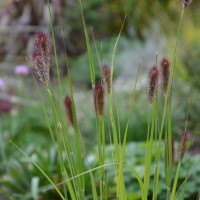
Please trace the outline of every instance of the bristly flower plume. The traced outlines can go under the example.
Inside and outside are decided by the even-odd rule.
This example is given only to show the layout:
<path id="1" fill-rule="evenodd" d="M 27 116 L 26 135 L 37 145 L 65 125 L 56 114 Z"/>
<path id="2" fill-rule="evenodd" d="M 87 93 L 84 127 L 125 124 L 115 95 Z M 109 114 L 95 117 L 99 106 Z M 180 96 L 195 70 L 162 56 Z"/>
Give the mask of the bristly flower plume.
<path id="1" fill-rule="evenodd" d="M 51 44 L 46 34 L 42 33 L 39 33 L 36 35 L 35 46 L 32 56 L 34 67 L 34 72 L 40 81 L 44 83 L 47 85 L 50 79 L 49 76 L 50 78 L 49 72 L 51 63 L 52 53 L 52 49 Z"/>
<path id="2" fill-rule="evenodd" d="M 167 93 L 169 81 L 170 75 L 170 63 L 166 58 L 162 58 L 164 59 L 162 60 L 160 65 L 161 77 L 161 86 L 164 93 L 165 94 Z"/>
<path id="3" fill-rule="evenodd" d="M 110 94 L 111 88 L 111 82 L 110 77 L 111 79 L 111 73 L 110 69 L 107 65 L 103 65 L 102 70 L 103 81 L 107 88 L 108 93 Z"/>
<path id="4" fill-rule="evenodd" d="M 189 5 L 191 2 L 191 0 L 182 0 L 183 4 L 183 9 L 186 9 Z"/>
<path id="5" fill-rule="evenodd" d="M 68 96 L 66 96 L 64 100 L 65 107 L 67 119 L 70 125 L 73 126 L 74 125 L 73 116 L 73 111 L 71 98 Z"/>
<path id="6" fill-rule="evenodd" d="M 98 84 L 95 85 L 93 97 L 94 99 L 94 106 L 97 117 L 103 117 L 104 111 L 104 90 L 103 85 L 98 83 Z"/>
<path id="7" fill-rule="evenodd" d="M 181 135 L 180 143 L 179 150 L 179 161 L 182 161 L 183 158 L 187 147 L 188 133 L 187 132 L 183 132 Z"/>
<path id="8" fill-rule="evenodd" d="M 159 74 L 158 69 L 155 65 L 150 71 L 149 73 L 147 85 L 147 96 L 150 103 L 152 103 L 154 99 L 155 95 L 156 96 L 158 84 L 158 80 Z"/>
<path id="9" fill-rule="evenodd" d="M 32 56 L 34 68 L 33 71 L 36 76 L 39 80 L 47 85 L 49 81 L 50 77 L 49 79 L 49 67 L 46 67 L 46 65 L 44 59 L 44 58 L 40 52 L 34 52 Z"/>

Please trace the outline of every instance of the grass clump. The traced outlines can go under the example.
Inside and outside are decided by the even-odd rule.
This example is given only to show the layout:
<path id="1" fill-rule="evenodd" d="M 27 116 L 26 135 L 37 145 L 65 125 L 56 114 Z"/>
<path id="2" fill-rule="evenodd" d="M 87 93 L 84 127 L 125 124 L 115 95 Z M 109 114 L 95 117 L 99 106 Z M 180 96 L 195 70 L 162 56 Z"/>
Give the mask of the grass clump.
<path id="1" fill-rule="evenodd" d="M 88 157 L 87 149 L 84 143 L 79 127 L 73 90 L 69 67 L 67 62 L 68 80 L 68 95 L 64 97 L 63 95 L 61 83 L 52 22 L 51 19 L 51 33 L 53 44 L 53 49 L 56 62 L 56 67 L 60 92 L 58 98 L 55 94 L 50 82 L 49 73 L 51 52 L 49 42 L 46 35 L 43 33 L 37 36 L 36 47 L 33 54 L 34 68 L 39 79 L 44 83 L 49 99 L 51 110 L 51 114 L 53 118 L 54 128 L 52 128 L 46 107 L 41 95 L 46 122 L 48 126 L 51 137 L 59 157 L 59 162 L 60 172 L 62 179 L 59 183 L 55 183 L 41 167 L 30 157 L 22 150 L 13 143 L 12 144 L 28 158 L 40 171 L 47 179 L 62 200 L 69 199 L 79 200 L 88 199 L 118 199 L 122 200 L 129 199 L 139 199 L 146 200 L 150 198 L 157 200 L 160 194 L 160 184 L 162 185 L 166 194 L 166 199 L 175 200 L 180 193 L 184 200 L 184 187 L 189 173 L 181 185 L 178 183 L 179 175 L 186 148 L 185 134 L 181 137 L 180 154 L 178 162 L 174 162 L 174 151 L 171 112 L 171 107 L 173 82 L 176 62 L 176 54 L 182 21 L 184 13 L 189 4 L 189 1 L 183 1 L 183 5 L 174 52 L 170 67 L 170 63 L 167 59 L 163 59 L 159 67 L 156 53 L 155 65 L 150 71 L 148 78 L 147 89 L 147 97 L 149 101 L 149 114 L 147 136 L 145 145 L 141 151 L 144 152 L 142 161 L 144 166 L 142 169 L 129 164 L 126 158 L 127 136 L 132 114 L 135 108 L 135 92 L 140 71 L 141 61 L 138 67 L 138 72 L 136 80 L 133 86 L 134 89 L 131 95 L 131 102 L 126 124 L 123 134 L 121 134 L 120 123 L 120 115 L 117 100 L 114 93 L 113 86 L 114 63 L 117 46 L 123 28 L 123 24 L 113 49 L 111 68 L 105 65 L 100 62 L 101 79 L 98 84 L 95 78 L 96 71 L 95 71 L 93 59 L 94 54 L 91 50 L 90 41 L 86 27 L 81 1 L 79 0 L 89 62 L 91 83 L 93 91 L 93 107 L 89 112 L 96 114 L 97 162 L 97 166 L 93 167 Z M 127 184 L 127 174 L 133 178 L 138 190 L 134 193 Z M 106 136 L 108 134 L 112 150 L 108 153 L 110 158 L 108 163 L 107 153 Z M 158 85 L 161 78 L 161 86 L 165 97 L 160 99 Z M 90 183 L 91 189 L 90 194 L 87 189 L 88 182 Z M 112 176 L 107 176 L 110 168 L 112 172 Z M 111 181 L 113 187 L 111 193 L 109 185 Z M 106 112 L 108 119 L 104 117 Z M 165 149 L 165 155 L 162 154 Z M 132 184 L 129 178 L 129 184 Z M 49 12 L 51 18 L 50 7 Z M 160 101 L 164 99 L 164 102 Z"/>

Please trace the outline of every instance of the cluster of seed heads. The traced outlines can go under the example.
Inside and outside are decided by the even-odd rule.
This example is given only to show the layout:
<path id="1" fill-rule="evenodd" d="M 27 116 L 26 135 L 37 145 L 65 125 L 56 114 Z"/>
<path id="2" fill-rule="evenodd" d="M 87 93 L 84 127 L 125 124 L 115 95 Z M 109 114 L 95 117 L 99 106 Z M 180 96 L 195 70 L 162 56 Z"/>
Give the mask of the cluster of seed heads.
<path id="1" fill-rule="evenodd" d="M 165 95 L 167 92 L 169 83 L 170 73 L 170 62 L 165 58 L 163 58 L 160 65 L 160 68 L 156 67 L 158 66 L 153 66 L 150 71 L 148 76 L 147 89 L 147 97 L 150 103 L 152 103 L 157 93 L 158 83 L 160 77 L 161 81 L 161 86 L 164 93 Z"/>
<path id="2" fill-rule="evenodd" d="M 109 95 L 111 91 L 111 71 L 108 65 L 103 65 L 102 70 L 102 76 L 103 84 L 101 83 L 97 83 L 95 86 L 93 96 L 95 112 L 96 112 L 96 116 L 101 118 L 102 116 L 103 118 L 104 110 L 104 104 L 105 92 L 104 85 L 106 88 Z"/>
<path id="3" fill-rule="evenodd" d="M 105 95 L 105 91 L 104 86 L 105 85 L 109 94 L 111 90 L 110 69 L 107 65 L 104 65 L 102 68 L 102 77 L 104 85 L 102 83 L 97 83 L 95 86 L 93 94 L 93 100 L 95 112 L 97 117 L 99 118 L 103 117 L 104 113 L 104 109 L 105 99 L 104 101 Z M 64 100 L 65 109 L 68 122 L 71 126 L 74 126 L 73 116 L 72 101 L 70 97 L 68 96 L 66 96 Z"/>

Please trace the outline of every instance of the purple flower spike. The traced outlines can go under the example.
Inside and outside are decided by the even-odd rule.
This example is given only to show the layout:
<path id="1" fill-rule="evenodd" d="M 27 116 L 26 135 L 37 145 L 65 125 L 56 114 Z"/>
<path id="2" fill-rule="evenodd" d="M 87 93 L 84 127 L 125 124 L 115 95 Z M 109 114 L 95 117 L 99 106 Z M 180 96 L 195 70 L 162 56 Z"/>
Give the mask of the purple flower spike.
<path id="1" fill-rule="evenodd" d="M 17 67 L 16 65 L 14 72 L 16 75 L 20 75 L 25 76 L 29 74 L 29 68 L 26 66 L 22 65 L 18 65 Z"/>
<path id="2" fill-rule="evenodd" d="M 95 85 L 94 93 L 93 96 L 94 102 L 94 106 L 97 117 L 101 117 L 99 118 L 103 117 L 104 111 L 104 89 L 102 84 L 99 83 Z"/>
<path id="3" fill-rule="evenodd" d="M 52 50 L 50 41 L 46 34 L 42 33 L 39 33 L 36 35 L 35 48 L 32 55 L 32 56 L 34 68 L 34 73 L 38 79 L 42 82 L 47 86 L 49 82 L 50 78 L 49 79 L 49 74 L 51 62 L 52 54 Z"/>
<path id="4" fill-rule="evenodd" d="M 170 73 L 170 63 L 166 58 L 162 58 L 164 59 L 161 61 L 160 69 L 161 73 L 161 86 L 164 93 L 166 96 L 167 92 L 169 83 Z"/>
<path id="5" fill-rule="evenodd" d="M 150 103 L 152 103 L 155 97 L 157 92 L 158 82 L 158 78 L 159 74 L 158 69 L 156 66 L 153 66 L 153 69 L 152 67 L 149 73 L 147 85 L 147 96 Z"/>

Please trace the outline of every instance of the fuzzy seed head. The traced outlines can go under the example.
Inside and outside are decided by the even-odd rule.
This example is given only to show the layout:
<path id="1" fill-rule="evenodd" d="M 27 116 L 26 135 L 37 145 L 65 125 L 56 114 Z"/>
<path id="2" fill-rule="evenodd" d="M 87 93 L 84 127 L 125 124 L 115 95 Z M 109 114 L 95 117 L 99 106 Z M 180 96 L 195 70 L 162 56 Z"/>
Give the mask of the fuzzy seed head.
<path id="1" fill-rule="evenodd" d="M 49 72 L 49 68 L 47 67 L 46 66 L 44 59 L 44 57 L 39 52 L 37 53 L 38 52 L 34 53 L 32 57 L 33 59 L 34 68 L 33 71 L 36 76 L 41 82 L 45 83 L 45 85 L 47 85 L 50 79 Z"/>
<path id="2" fill-rule="evenodd" d="M 95 87 L 93 96 L 94 100 L 94 106 L 97 117 L 103 117 L 104 111 L 104 89 L 102 84 L 96 84 Z"/>
<path id="3" fill-rule="evenodd" d="M 181 135 L 180 141 L 179 152 L 179 161 L 182 161 L 183 158 L 186 150 L 187 148 L 188 133 L 187 132 L 183 132 Z"/>
<path id="4" fill-rule="evenodd" d="M 157 91 L 158 84 L 158 80 L 159 74 L 158 69 L 155 65 L 150 71 L 149 73 L 147 85 L 147 96 L 150 103 L 152 103 L 156 95 Z"/>
<path id="5" fill-rule="evenodd" d="M 70 97 L 68 96 L 66 96 L 64 100 L 64 101 L 66 112 L 67 119 L 70 125 L 73 126 L 74 125 L 73 116 L 72 102 Z"/>
<path id="6" fill-rule="evenodd" d="M 169 61 L 165 58 L 162 59 L 164 60 L 162 60 L 160 65 L 161 77 L 161 86 L 164 93 L 165 95 L 167 92 L 169 82 L 170 74 L 170 65 L 171 65 Z"/>
<path id="7" fill-rule="evenodd" d="M 191 0 L 184 0 L 182 1 L 183 3 L 183 9 L 186 9 L 189 5 L 191 2 Z"/>
<path id="8" fill-rule="evenodd" d="M 52 54 L 52 50 L 50 42 L 46 34 L 42 33 L 38 33 L 36 37 L 35 44 L 35 48 L 32 55 L 32 58 L 34 66 L 34 70 L 33 70 L 39 80 L 47 85 L 50 79 L 49 77 L 50 77 L 49 73 L 51 62 Z"/>
<path id="9" fill-rule="evenodd" d="M 103 81 L 107 88 L 108 93 L 110 94 L 111 88 L 111 82 L 110 77 L 111 79 L 111 73 L 110 69 L 107 65 L 103 65 L 102 70 Z"/>

